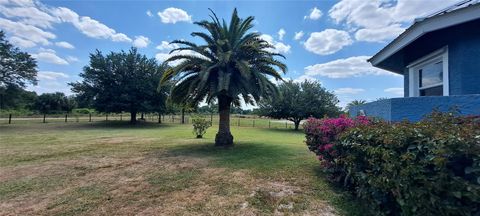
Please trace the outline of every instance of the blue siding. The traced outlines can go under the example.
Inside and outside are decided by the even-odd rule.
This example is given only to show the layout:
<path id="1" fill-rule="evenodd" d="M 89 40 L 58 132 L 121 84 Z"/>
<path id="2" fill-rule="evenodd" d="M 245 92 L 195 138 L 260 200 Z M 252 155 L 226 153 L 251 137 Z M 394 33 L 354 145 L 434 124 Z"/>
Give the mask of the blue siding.
<path id="1" fill-rule="evenodd" d="M 449 77 L 455 80 L 458 79 L 460 84 L 456 89 L 457 92 L 450 91 L 454 94 L 480 94 L 480 23 L 475 29 L 477 33 L 476 35 L 466 33 L 462 34 L 462 39 L 456 42 L 454 52 L 449 55 L 449 69 L 455 72 L 456 78 L 451 76 Z"/>
<path id="2" fill-rule="evenodd" d="M 449 111 L 452 108 L 456 107 L 461 115 L 480 115 L 480 94 L 474 95 L 443 96 L 431 97 L 420 97 L 398 98 L 387 99 L 353 107 L 349 112 L 351 116 L 356 116 L 359 111 L 363 110 L 367 116 L 377 117 L 389 121 L 399 121 L 403 120 L 418 121 L 430 113 L 435 109 L 437 109 L 443 112 Z"/>

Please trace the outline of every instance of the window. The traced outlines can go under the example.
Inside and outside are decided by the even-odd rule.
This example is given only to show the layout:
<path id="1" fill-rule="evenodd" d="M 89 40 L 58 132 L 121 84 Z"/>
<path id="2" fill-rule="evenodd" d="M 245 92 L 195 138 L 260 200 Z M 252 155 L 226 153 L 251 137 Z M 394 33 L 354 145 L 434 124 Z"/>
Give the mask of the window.
<path id="1" fill-rule="evenodd" d="M 409 70 L 410 79 L 409 80 L 410 96 L 444 96 L 448 95 L 448 53 L 445 47 L 419 60 L 408 66 Z"/>
<path id="2" fill-rule="evenodd" d="M 419 67 L 418 71 L 419 83 L 419 96 L 443 96 L 443 61 L 434 61 L 433 63 L 427 64 L 422 67 Z"/>

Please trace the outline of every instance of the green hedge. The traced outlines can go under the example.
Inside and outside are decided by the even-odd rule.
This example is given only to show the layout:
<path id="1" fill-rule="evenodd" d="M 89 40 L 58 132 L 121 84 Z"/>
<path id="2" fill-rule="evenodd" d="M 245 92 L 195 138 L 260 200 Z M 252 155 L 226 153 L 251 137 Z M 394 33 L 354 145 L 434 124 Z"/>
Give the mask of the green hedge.
<path id="1" fill-rule="evenodd" d="M 384 122 L 378 122 L 371 125 L 351 128 L 342 134 L 333 148 L 336 152 L 334 178 L 360 198 L 366 201 L 378 214 L 389 215 L 480 215 L 480 123 L 473 118 L 461 118 L 448 114 L 434 113 L 423 121 L 416 123 L 405 122 L 392 124 Z"/>

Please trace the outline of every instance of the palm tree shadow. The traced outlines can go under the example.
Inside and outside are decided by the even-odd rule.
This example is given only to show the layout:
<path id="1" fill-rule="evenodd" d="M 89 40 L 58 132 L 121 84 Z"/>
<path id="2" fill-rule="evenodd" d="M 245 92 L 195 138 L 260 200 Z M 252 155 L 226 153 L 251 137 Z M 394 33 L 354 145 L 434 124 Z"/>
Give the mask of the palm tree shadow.
<path id="1" fill-rule="evenodd" d="M 296 158 L 298 154 L 294 152 L 289 148 L 281 146 L 271 145 L 266 145 L 261 143 L 249 142 L 238 142 L 232 147 L 228 148 L 214 147 L 213 143 L 191 144 L 180 145 L 170 148 L 167 154 L 171 156 L 177 156 L 184 155 L 198 157 L 205 157 L 212 158 L 215 164 L 224 167 L 242 169 L 263 170 L 280 169 L 285 166 L 289 165 L 290 161 Z"/>

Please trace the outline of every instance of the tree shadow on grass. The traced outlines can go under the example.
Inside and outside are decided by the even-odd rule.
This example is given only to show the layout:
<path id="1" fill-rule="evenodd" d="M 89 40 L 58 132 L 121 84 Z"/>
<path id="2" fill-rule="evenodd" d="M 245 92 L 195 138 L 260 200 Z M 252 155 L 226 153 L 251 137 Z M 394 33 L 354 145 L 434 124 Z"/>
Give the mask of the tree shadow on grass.
<path id="1" fill-rule="evenodd" d="M 299 166 L 301 161 L 295 159 L 303 156 L 299 152 L 285 146 L 271 145 L 252 142 L 237 142 L 234 147 L 228 148 L 214 147 L 213 143 L 189 144 L 175 146 L 169 149 L 168 154 L 172 156 L 187 155 L 191 156 L 206 157 L 213 158 L 215 165 L 219 166 L 238 169 L 247 169 L 255 171 L 260 171 L 266 173 L 276 170 L 283 169 L 291 169 Z"/>
<path id="2" fill-rule="evenodd" d="M 278 128 L 254 128 L 259 130 L 262 131 L 278 132 L 285 133 L 298 134 L 302 134 L 305 132 L 301 129 L 297 130 L 292 129 Z"/>
<path id="3" fill-rule="evenodd" d="M 120 121 L 113 120 L 109 121 L 83 122 L 78 123 L 76 122 L 70 122 L 68 123 L 60 122 L 40 123 L 24 124 L 0 125 L 0 129 L 2 132 L 24 130 L 28 130 L 30 129 L 35 130 L 39 129 L 68 130 L 86 130 L 109 129 L 144 129 L 165 128 L 174 126 L 169 124 L 162 124 L 151 122 L 138 122 L 135 124 L 131 124 L 127 121 Z"/>

